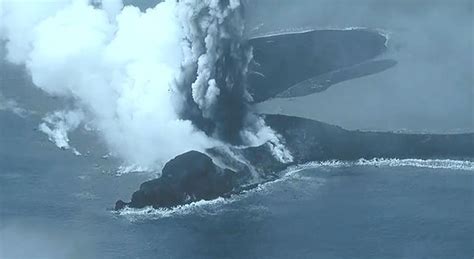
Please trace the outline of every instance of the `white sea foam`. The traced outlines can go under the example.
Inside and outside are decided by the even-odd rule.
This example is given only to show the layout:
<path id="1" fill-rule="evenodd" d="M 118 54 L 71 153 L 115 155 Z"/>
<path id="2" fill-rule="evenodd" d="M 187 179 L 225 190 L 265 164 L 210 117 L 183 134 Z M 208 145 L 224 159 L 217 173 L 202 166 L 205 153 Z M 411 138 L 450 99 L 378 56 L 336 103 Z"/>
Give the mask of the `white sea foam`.
<path id="1" fill-rule="evenodd" d="M 225 198 L 219 197 L 219 198 L 212 200 L 207 201 L 205 200 L 198 201 L 191 203 L 170 208 L 162 208 L 156 209 L 152 207 L 147 207 L 139 209 L 130 208 L 126 208 L 118 212 L 117 211 L 118 215 L 125 217 L 131 221 L 144 220 L 155 219 L 159 219 L 180 216 L 197 213 L 203 213 L 207 214 L 216 212 L 216 208 L 222 207 L 224 205 L 235 201 L 235 197 L 229 198 Z"/>
<path id="2" fill-rule="evenodd" d="M 357 166 L 366 166 L 389 167 L 415 167 L 419 168 L 442 169 L 458 170 L 469 171 L 474 171 L 474 162 L 472 161 L 461 160 L 439 159 L 407 159 L 385 158 L 375 158 L 370 160 L 364 159 L 360 159 L 356 161 L 341 161 L 335 160 L 319 162 L 311 162 L 293 167 L 289 170 L 295 170 L 299 171 L 307 169 L 322 167 L 328 167 L 337 168 Z"/>
<path id="3" fill-rule="evenodd" d="M 316 161 L 290 167 L 280 173 L 281 177 L 271 181 L 265 182 L 250 190 L 244 191 L 240 194 L 233 195 L 229 198 L 218 198 L 213 200 L 207 201 L 202 200 L 188 204 L 177 206 L 169 209 L 165 208 L 157 209 L 150 207 L 140 209 L 128 208 L 116 213 L 125 217 L 131 221 L 144 220 L 152 220 L 192 214 L 204 214 L 209 215 L 216 214 L 220 211 L 223 211 L 223 206 L 242 200 L 255 194 L 259 194 L 271 191 L 276 184 L 291 180 L 307 180 L 307 177 L 301 177 L 298 173 L 304 170 L 322 168 L 345 168 L 357 166 L 394 167 L 409 167 L 435 169 L 443 169 L 469 171 L 474 172 L 474 162 L 470 161 L 443 159 L 396 159 L 377 158 L 369 160 L 365 159 L 360 159 L 356 161 L 340 161 L 336 160 L 322 161 Z"/>
<path id="4" fill-rule="evenodd" d="M 151 168 L 142 166 L 136 164 L 133 164 L 129 165 L 125 165 L 119 166 L 115 173 L 116 176 L 121 176 L 125 174 L 133 173 L 138 172 L 154 172 L 155 170 Z"/>

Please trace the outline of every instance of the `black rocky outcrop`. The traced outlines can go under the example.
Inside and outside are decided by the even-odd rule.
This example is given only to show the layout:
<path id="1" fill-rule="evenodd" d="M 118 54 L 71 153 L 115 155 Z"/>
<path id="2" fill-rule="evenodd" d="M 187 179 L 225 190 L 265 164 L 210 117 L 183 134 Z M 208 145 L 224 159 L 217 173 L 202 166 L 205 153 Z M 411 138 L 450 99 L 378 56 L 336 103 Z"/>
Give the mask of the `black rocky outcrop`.
<path id="1" fill-rule="evenodd" d="M 140 189 L 132 194 L 131 202 L 127 203 L 120 200 L 116 203 L 115 210 L 121 209 L 127 206 L 135 208 L 140 208 L 148 206 L 159 207 L 170 207 L 199 200 L 209 200 L 217 198 L 231 192 L 234 186 L 234 178 L 238 175 L 227 169 L 223 169 L 217 166 L 213 163 L 211 158 L 204 154 L 196 151 L 191 151 L 176 157 L 168 162 L 163 169 L 161 177 L 141 184 Z"/>
<path id="2" fill-rule="evenodd" d="M 148 206 L 159 207 L 169 207 L 199 200 L 208 200 L 224 196 L 257 186 L 251 172 L 257 172 L 262 183 L 278 176 L 274 173 L 284 169 L 291 165 L 314 161 L 337 160 L 350 160 L 378 158 L 418 158 L 431 159 L 435 158 L 470 159 L 474 158 L 474 134 L 447 134 L 443 135 L 427 134 L 402 134 L 382 132 L 372 132 L 352 131 L 317 121 L 302 118 L 279 115 L 266 115 L 265 122 L 285 139 L 285 145 L 294 157 L 294 162 L 284 164 L 275 159 L 271 152 L 268 144 L 257 147 L 242 149 L 231 148 L 225 151 L 217 149 L 208 150 L 208 154 L 219 160 L 235 170 L 223 169 L 215 165 L 207 155 L 193 151 L 178 156 L 167 163 L 164 168 L 160 178 L 143 183 L 138 191 L 134 193 L 130 203 L 118 201 L 115 209 L 120 209 L 126 206 L 137 208 Z M 229 154 L 230 150 L 240 158 L 234 161 Z"/>
<path id="3" fill-rule="evenodd" d="M 376 132 L 354 131 L 312 120 L 303 118 L 279 115 L 267 115 L 265 119 L 266 123 L 286 139 L 286 145 L 294 157 L 296 163 L 336 159 L 343 160 L 352 160 L 362 158 L 368 159 L 377 157 L 394 158 L 420 158 L 424 159 L 433 158 L 443 159 L 448 158 L 466 159 L 474 157 L 474 134 L 470 133 L 464 134 L 407 134 L 388 132 Z"/>

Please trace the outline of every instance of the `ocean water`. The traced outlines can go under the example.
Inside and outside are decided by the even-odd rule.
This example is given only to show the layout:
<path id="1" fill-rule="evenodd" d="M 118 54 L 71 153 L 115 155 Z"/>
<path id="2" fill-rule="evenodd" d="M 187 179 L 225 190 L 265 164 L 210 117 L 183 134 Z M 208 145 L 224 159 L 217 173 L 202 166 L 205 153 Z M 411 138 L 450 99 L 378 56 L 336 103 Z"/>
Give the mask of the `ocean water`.
<path id="1" fill-rule="evenodd" d="M 33 86 L 25 69 L 3 62 L 5 52 L 3 44 L 0 48 L 0 169 L 0 259 L 26 259 L 241 258 L 474 258 L 474 161 L 420 160 L 416 158 L 405 160 L 388 159 L 348 162 L 331 161 L 310 163 L 282 172 L 282 179 L 265 184 L 254 190 L 230 198 L 199 202 L 167 210 L 140 209 L 115 212 L 111 210 L 117 199 L 128 200 L 141 183 L 157 175 L 133 172 L 108 155 L 103 143 L 86 130 L 80 129 L 70 135 L 71 145 L 83 153 L 79 157 L 69 150 L 60 150 L 36 129 L 48 112 L 72 107 L 68 100 L 52 98 Z M 382 57 L 394 59 L 399 63 L 396 67 L 378 74 L 341 83 L 325 92 L 296 99 L 272 99 L 260 106 L 261 111 L 308 117 L 351 129 L 445 132 L 472 132 L 472 76 L 472 51 L 472 0 L 389 1 L 359 0 L 356 5 L 349 1 L 309 0 L 289 1 L 261 0 L 244 2 L 252 7 L 246 9 L 249 32 L 290 31 L 286 28 L 315 28 L 338 29 L 356 27 L 380 29 L 390 34 L 389 51 Z M 156 0 L 125 0 L 144 8 L 156 5 Z"/>
<path id="2" fill-rule="evenodd" d="M 34 130 L 37 121 L 28 120 L 0 110 L 1 127 L 0 170 L 0 258 L 259 258 L 473 258 L 474 251 L 474 167 L 472 162 L 403 160 L 376 160 L 347 163 L 337 162 L 313 163 L 287 171 L 280 180 L 266 184 L 250 192 L 230 198 L 192 204 L 169 210 L 128 210 L 118 214 L 111 209 L 117 199 L 128 199 L 141 182 L 155 176 L 145 173 L 130 173 L 117 176 L 114 170 L 115 164 L 94 154 L 94 150 L 81 156 L 76 156 L 70 151 L 58 149 L 42 134 Z"/>

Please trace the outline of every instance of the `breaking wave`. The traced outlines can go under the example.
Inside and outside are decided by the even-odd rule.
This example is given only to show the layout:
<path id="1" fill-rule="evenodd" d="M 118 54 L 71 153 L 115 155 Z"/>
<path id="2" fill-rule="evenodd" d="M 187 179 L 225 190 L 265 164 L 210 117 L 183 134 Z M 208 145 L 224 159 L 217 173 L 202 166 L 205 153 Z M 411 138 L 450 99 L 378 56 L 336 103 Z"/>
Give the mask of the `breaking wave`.
<path id="1" fill-rule="evenodd" d="M 195 214 L 199 214 L 212 215 L 224 211 L 223 206 L 240 201 L 254 194 L 270 191 L 272 187 L 276 184 L 292 180 L 308 180 L 304 177 L 301 177 L 298 173 L 305 170 L 312 169 L 325 168 L 329 169 L 334 168 L 345 168 L 361 166 L 380 167 L 409 167 L 433 169 L 443 169 L 474 172 L 474 161 L 442 159 L 397 159 L 375 158 L 370 160 L 364 159 L 360 159 L 356 161 L 342 161 L 334 160 L 317 162 L 317 161 L 306 163 L 301 165 L 293 166 L 279 173 L 280 177 L 274 180 L 264 182 L 252 189 L 243 191 L 239 194 L 232 195 L 228 198 L 224 198 L 220 197 L 216 199 L 207 201 L 203 200 L 170 208 L 165 208 L 155 209 L 151 207 L 147 207 L 140 209 L 126 208 L 115 213 L 126 218 L 131 221 L 146 220 L 153 220 Z"/>
<path id="2" fill-rule="evenodd" d="M 151 207 L 147 207 L 139 209 L 129 208 L 127 207 L 120 211 L 116 212 L 118 215 L 126 217 L 130 221 L 146 220 L 155 219 L 160 219 L 199 213 L 209 214 L 216 211 L 216 207 L 217 208 L 235 201 L 235 198 L 223 198 L 221 197 L 216 199 L 207 201 L 203 200 L 195 202 L 188 204 L 178 206 L 171 208 L 163 208 L 155 209 Z"/>
<path id="3" fill-rule="evenodd" d="M 288 170 L 296 170 L 300 171 L 302 170 L 323 167 L 340 168 L 358 166 L 365 166 L 388 167 L 411 167 L 435 169 L 464 170 L 462 171 L 474 171 L 474 162 L 470 161 L 462 160 L 440 159 L 406 159 L 384 158 L 375 158 L 370 160 L 366 159 L 360 159 L 356 161 L 343 161 L 335 160 L 320 162 L 311 162 L 301 165 L 296 166 Z"/>

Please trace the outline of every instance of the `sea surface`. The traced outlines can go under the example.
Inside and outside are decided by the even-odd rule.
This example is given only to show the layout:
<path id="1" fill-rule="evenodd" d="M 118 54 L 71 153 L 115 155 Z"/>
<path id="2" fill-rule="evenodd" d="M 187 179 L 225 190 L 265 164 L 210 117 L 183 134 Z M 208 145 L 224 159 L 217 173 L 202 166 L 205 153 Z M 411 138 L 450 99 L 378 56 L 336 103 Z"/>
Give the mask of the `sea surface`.
<path id="1" fill-rule="evenodd" d="M 117 199 L 127 200 L 143 181 L 156 177 L 154 173 L 132 172 L 134 168 L 125 168 L 108 153 L 102 142 L 85 129 L 79 129 L 70 136 L 71 143 L 82 155 L 78 156 L 69 150 L 60 150 L 36 129 L 48 112 L 71 106 L 68 101 L 49 97 L 33 86 L 25 69 L 3 62 L 5 51 L 2 44 L 0 53 L 0 259 L 63 259 L 248 258 L 430 258 L 474 258 L 474 164 L 468 161 L 378 160 L 351 162 L 330 162 L 308 164 L 283 172 L 280 180 L 264 184 L 253 191 L 226 199 L 203 201 L 169 210 L 127 210 L 120 213 L 111 211 Z M 390 34 L 389 49 L 383 58 L 394 58 L 400 65 L 381 73 L 339 84 L 322 93 L 300 98 L 272 99 L 260 105 L 261 110 L 268 113 L 280 113 L 315 119 L 350 129 L 422 132 L 470 132 L 474 131 L 472 87 L 473 15 L 472 0 L 436 0 L 402 1 L 348 0 L 282 0 L 275 6 L 275 0 L 248 1 L 248 27 L 251 33 L 274 31 L 287 28 L 318 28 L 337 29 L 355 27 L 379 29 Z M 156 0 L 125 0 L 145 8 L 155 6 Z"/>
<path id="2" fill-rule="evenodd" d="M 349 163 L 339 162 L 314 163 L 294 168 L 283 173 L 280 180 L 265 184 L 252 191 L 226 199 L 199 202 L 170 210 L 127 210 L 121 213 L 112 212 L 112 207 L 117 199 L 128 199 L 141 182 L 156 176 L 150 173 L 137 173 L 117 174 L 117 165 L 108 158 L 95 155 L 93 150 L 78 157 L 69 150 L 59 150 L 41 133 L 35 130 L 38 122 L 22 118 L 10 112 L 0 111 L 1 130 L 0 139 L 0 258 L 12 259 L 19 258 L 238 258 L 472 258 L 474 254 L 474 164 L 468 161 L 376 160 Z M 80 145 L 85 139 L 71 144 Z M 82 139 L 80 134 L 71 139 Z"/>

